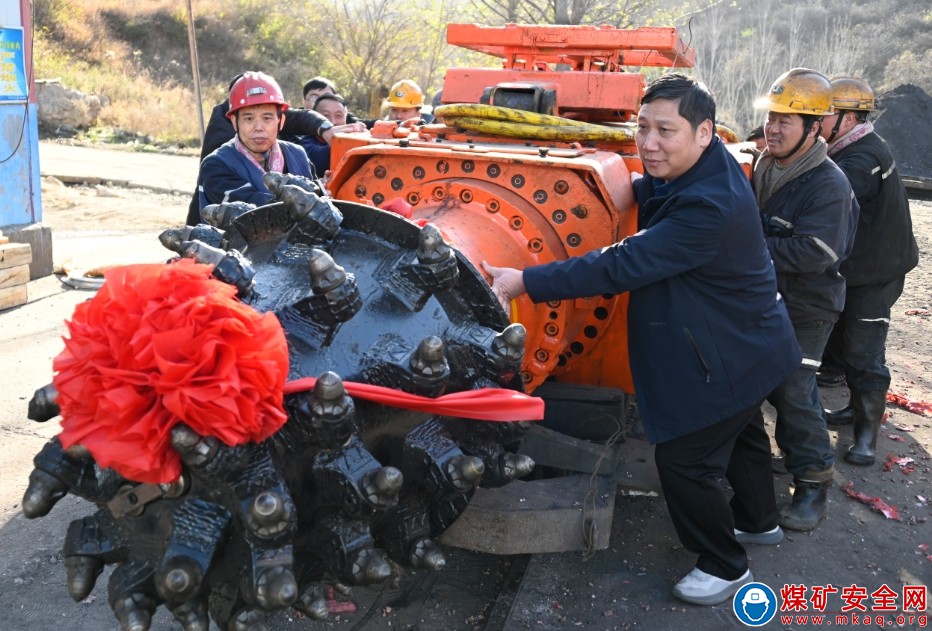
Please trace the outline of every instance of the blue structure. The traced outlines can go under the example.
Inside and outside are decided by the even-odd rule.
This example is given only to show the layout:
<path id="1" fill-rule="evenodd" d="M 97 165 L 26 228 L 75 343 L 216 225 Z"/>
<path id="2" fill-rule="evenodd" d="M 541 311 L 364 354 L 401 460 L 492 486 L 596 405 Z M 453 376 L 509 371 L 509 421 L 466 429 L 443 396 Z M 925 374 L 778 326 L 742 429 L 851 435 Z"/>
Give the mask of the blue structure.
<path id="1" fill-rule="evenodd" d="M 37 223 L 41 220 L 41 188 L 38 149 L 37 105 L 33 94 L 31 22 L 28 0 L 3 0 L 0 4 L 0 111 L 0 226 Z"/>
<path id="2" fill-rule="evenodd" d="M 0 0 L 0 230 L 13 241 L 32 243 L 33 250 L 32 278 L 51 273 L 51 240 L 47 230 L 34 228 L 42 219 L 38 132 L 38 115 L 34 89 L 31 10 L 30 0 Z"/>

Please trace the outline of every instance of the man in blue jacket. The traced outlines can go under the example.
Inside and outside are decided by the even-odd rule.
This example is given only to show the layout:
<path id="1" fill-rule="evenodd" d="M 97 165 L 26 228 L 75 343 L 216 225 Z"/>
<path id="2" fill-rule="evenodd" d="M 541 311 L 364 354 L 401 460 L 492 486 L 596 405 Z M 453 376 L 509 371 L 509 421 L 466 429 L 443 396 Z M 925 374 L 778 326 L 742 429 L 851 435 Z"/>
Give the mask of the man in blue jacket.
<path id="1" fill-rule="evenodd" d="M 313 111 L 292 108 L 284 120 L 280 135 L 286 137 L 297 135 L 313 136 L 329 146 L 333 136 L 338 131 L 325 117 Z M 230 106 L 229 97 L 213 108 L 205 131 L 200 156 L 201 161 L 225 143 L 235 137 L 236 132 L 227 114 Z M 186 221 L 187 225 L 194 225 L 200 222 L 199 193 L 196 189 L 189 205 Z M 228 92 L 244 74 L 240 73 L 230 82 Z"/>
<path id="2" fill-rule="evenodd" d="M 343 96 L 330 92 L 326 92 L 317 97 L 312 105 L 313 111 L 320 114 L 333 124 L 333 129 L 339 133 L 361 132 L 366 130 L 365 124 L 360 121 L 348 123 L 348 113 Z M 317 136 L 307 135 L 301 135 L 287 138 L 291 141 L 303 147 L 311 163 L 318 178 L 326 179 L 330 169 L 331 155 L 331 149 L 330 144 L 321 140 Z"/>
<path id="3" fill-rule="evenodd" d="M 691 604 L 712 605 L 727 600 L 752 578 L 743 543 L 780 543 L 784 534 L 778 525 L 769 444 L 760 407 L 765 397 L 799 365 L 800 355 L 786 310 L 778 296 L 774 270 L 760 228 L 755 200 L 747 178 L 715 133 L 715 100 L 704 85 L 683 75 L 669 74 L 652 83 L 645 92 L 638 115 L 636 141 L 645 176 L 635 182 L 639 214 L 639 231 L 618 243 L 578 257 L 522 270 L 484 265 L 503 306 L 526 292 L 535 303 L 630 291 L 628 318 L 631 367 L 642 420 L 649 440 L 656 445 L 655 460 L 672 521 L 685 548 L 698 555 L 696 566 L 673 589 L 674 596 Z M 729 502 L 722 485 L 726 477 L 735 493 Z"/>
<path id="4" fill-rule="evenodd" d="M 210 204 L 234 201 L 242 201 L 260 206 L 270 202 L 275 198 L 263 183 L 263 175 L 270 171 L 292 174 L 312 178 L 313 171 L 303 147 L 277 139 L 289 106 L 284 98 L 280 87 L 272 77 L 260 72 L 247 72 L 234 83 L 229 96 L 230 107 L 226 115 L 232 122 L 236 136 L 222 145 L 202 161 L 198 178 L 199 210 Z"/>
<path id="5" fill-rule="evenodd" d="M 764 128 L 767 147 L 755 164 L 753 182 L 768 247 L 776 270 L 778 287 L 788 310 L 804 358 L 796 371 L 767 398 L 777 411 L 775 434 L 777 444 L 786 455 L 785 467 L 794 477 L 794 490 L 791 504 L 780 511 L 781 527 L 801 531 L 814 530 L 826 513 L 827 493 L 834 475 L 834 451 L 823 415 L 816 379 L 823 352 L 835 321 L 845 304 L 845 281 L 838 269 L 850 253 L 857 224 L 858 206 L 844 173 L 827 156 L 827 145 L 819 135 L 823 116 L 832 110 L 832 90 L 828 78 L 812 69 L 795 68 L 778 77 L 768 94 L 755 101 L 755 108 L 768 110 Z"/>

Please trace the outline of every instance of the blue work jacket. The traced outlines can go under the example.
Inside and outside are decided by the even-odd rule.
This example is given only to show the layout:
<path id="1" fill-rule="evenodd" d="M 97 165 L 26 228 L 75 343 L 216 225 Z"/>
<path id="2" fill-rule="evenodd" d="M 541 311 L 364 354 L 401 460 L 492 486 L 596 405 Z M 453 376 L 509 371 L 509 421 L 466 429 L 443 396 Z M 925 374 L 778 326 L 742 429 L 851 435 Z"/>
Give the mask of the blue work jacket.
<path id="1" fill-rule="evenodd" d="M 523 278 L 530 297 L 536 302 L 630 292 L 628 323 L 630 363 L 641 417 L 650 442 L 664 442 L 711 426 L 760 402 L 800 365 L 801 356 L 787 312 L 778 295 L 773 265 L 760 226 L 757 204 L 747 177 L 716 136 L 695 165 L 675 181 L 666 184 L 648 175 L 636 182 L 640 230 L 618 243 L 568 260 L 526 268 Z"/>
<path id="2" fill-rule="evenodd" d="M 198 178 L 199 210 L 208 205 L 231 201 L 242 201 L 260 206 L 272 202 L 275 198 L 262 181 L 264 173 L 234 147 L 235 140 L 231 140 L 221 146 L 202 161 Z M 301 146 L 278 140 L 285 159 L 285 173 L 312 178 L 312 171 L 307 155 Z"/>

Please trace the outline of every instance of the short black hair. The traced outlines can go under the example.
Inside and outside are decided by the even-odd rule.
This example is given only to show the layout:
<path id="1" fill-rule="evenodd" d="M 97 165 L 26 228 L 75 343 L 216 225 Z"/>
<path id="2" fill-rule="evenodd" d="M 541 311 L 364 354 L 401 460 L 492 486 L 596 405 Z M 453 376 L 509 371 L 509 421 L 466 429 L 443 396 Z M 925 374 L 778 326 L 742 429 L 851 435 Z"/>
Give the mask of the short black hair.
<path id="1" fill-rule="evenodd" d="M 715 102 L 711 91 L 701 82 L 688 76 L 677 73 L 670 73 L 662 76 L 648 85 L 641 100 L 642 104 L 651 102 L 657 99 L 678 101 L 678 114 L 689 121 L 694 130 L 704 121 L 709 120 L 715 125 Z"/>
<path id="2" fill-rule="evenodd" d="M 309 80 L 303 85 L 302 96 L 306 96 L 309 90 L 318 90 L 324 88 L 328 88 L 334 92 L 336 92 L 336 88 L 334 82 L 322 76 L 318 76 Z"/>
<path id="3" fill-rule="evenodd" d="M 232 89 L 235 84 L 239 79 L 243 77 L 245 73 L 242 73 L 242 72 L 233 77 L 233 78 L 230 82 L 228 88 L 228 92 L 232 91 Z"/>
<path id="4" fill-rule="evenodd" d="M 823 115 L 799 114 L 803 121 L 803 132 L 804 136 L 809 134 L 813 126 L 817 123 L 821 126 L 823 119 Z"/>
<path id="5" fill-rule="evenodd" d="M 346 107 L 345 98 L 338 94 L 325 93 L 317 97 L 312 105 L 312 109 L 316 109 L 317 105 L 323 101 L 327 100 L 331 100 L 336 101 L 345 107 Z"/>
<path id="6" fill-rule="evenodd" d="M 759 125 L 750 131 L 744 141 L 753 141 L 759 138 L 763 138 L 765 135 L 763 125 Z"/>

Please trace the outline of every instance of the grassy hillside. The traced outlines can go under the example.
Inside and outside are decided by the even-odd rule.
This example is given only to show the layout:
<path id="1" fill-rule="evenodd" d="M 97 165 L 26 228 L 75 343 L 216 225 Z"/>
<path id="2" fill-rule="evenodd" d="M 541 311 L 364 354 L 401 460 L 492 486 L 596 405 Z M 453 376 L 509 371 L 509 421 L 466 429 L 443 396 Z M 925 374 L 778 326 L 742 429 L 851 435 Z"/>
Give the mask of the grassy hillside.
<path id="1" fill-rule="evenodd" d="M 110 135 L 122 140 L 131 135 L 159 145 L 199 146 L 198 120 L 191 68 L 186 3 L 173 0 L 122 1 L 118 0 L 34 0 L 34 59 L 36 79 L 59 79 L 68 87 L 100 96 L 104 105 L 100 119 L 101 128 L 90 133 L 104 140 Z M 197 41 L 203 105 L 206 117 L 212 105 L 225 97 L 230 77 L 241 69 L 273 67 L 289 98 L 296 99 L 306 71 L 280 59 L 287 54 L 262 40 L 276 41 L 263 20 L 262 2 L 247 0 L 232 2 L 201 0 L 195 3 Z"/>
<path id="2" fill-rule="evenodd" d="M 505 5 L 507 0 L 439 0 L 418 6 L 414 20 L 408 3 L 398 0 L 275 0 L 194 0 L 203 112 L 225 97 L 230 77 L 246 69 L 262 70 L 276 76 L 292 105 L 301 103 L 300 85 L 318 73 L 335 80 L 354 113 L 373 112 L 390 85 L 400 78 L 414 78 L 429 96 L 441 87 L 444 69 L 451 66 L 496 65 L 496 59 L 445 45 L 444 28 L 448 22 L 502 23 L 502 16 L 482 15 L 480 6 Z M 830 74 L 855 74 L 867 78 L 879 92 L 909 82 L 932 94 L 932 13 L 927 0 L 737 0 L 725 4 L 716 0 L 642 0 L 630 20 L 634 25 L 653 24 L 655 19 L 677 26 L 697 52 L 696 74 L 716 91 L 721 120 L 742 132 L 753 127 L 759 114 L 749 106 L 786 69 L 803 64 Z M 198 147 L 198 120 L 188 41 L 187 3 L 176 0 L 33 0 L 36 79 L 60 79 L 65 85 L 102 98 L 101 128 L 91 131 L 97 137 L 136 138 L 162 145 Z"/>
<path id="3" fill-rule="evenodd" d="M 301 105 L 301 86 L 311 77 L 323 75 L 335 80 L 352 111 L 366 114 L 376 108 L 392 83 L 401 78 L 414 78 L 429 96 L 440 87 L 444 69 L 455 62 L 458 66 L 469 53 L 445 45 L 444 28 L 448 22 L 467 17 L 460 9 L 471 0 L 442 0 L 417 10 L 418 19 L 413 21 L 407 4 L 396 0 L 364 0 L 348 4 L 340 0 L 275 0 L 197 0 L 193 2 L 204 115 L 225 96 L 230 79 L 243 70 L 262 70 L 276 77 L 292 105 Z M 163 144 L 198 145 L 197 110 L 188 41 L 187 2 L 168 0 L 34 0 L 35 72 L 36 79 L 60 79 L 66 86 L 100 96 L 104 104 L 100 123 L 105 128 L 124 130 Z"/>

